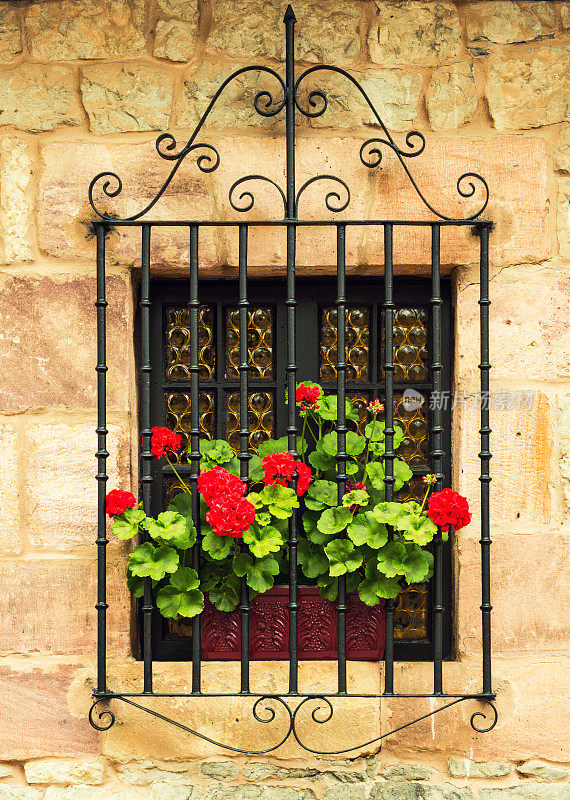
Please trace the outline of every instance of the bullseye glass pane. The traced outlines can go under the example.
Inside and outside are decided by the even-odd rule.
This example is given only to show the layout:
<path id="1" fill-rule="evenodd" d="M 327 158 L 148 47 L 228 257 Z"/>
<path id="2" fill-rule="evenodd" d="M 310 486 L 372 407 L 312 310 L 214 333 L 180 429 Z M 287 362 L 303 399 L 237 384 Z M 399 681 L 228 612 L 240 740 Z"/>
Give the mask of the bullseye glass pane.
<path id="1" fill-rule="evenodd" d="M 346 357 L 347 367 L 346 376 L 347 382 L 368 381 L 370 374 L 370 312 L 368 307 L 353 307 L 349 306 L 346 310 Z M 324 307 L 321 312 L 320 335 L 320 378 L 325 381 L 336 381 L 337 343 L 337 310 L 332 307 Z"/>
<path id="2" fill-rule="evenodd" d="M 175 392 L 166 394 L 166 405 L 167 409 L 166 420 L 167 427 L 179 434 L 182 439 L 182 446 L 175 459 L 177 463 L 188 463 L 186 451 L 190 443 L 191 416 L 190 412 L 191 406 L 190 394 L 185 392 Z M 199 422 L 201 438 L 212 439 L 214 432 L 214 408 L 215 404 L 213 391 L 199 391 Z"/>
<path id="3" fill-rule="evenodd" d="M 274 379 L 274 354 L 273 350 L 274 332 L 274 326 L 272 310 L 270 307 L 255 307 L 248 311 L 248 380 Z M 240 361 L 239 313 L 237 308 L 228 308 L 226 314 L 226 379 L 236 379 L 240 376 L 238 369 Z"/>
<path id="4" fill-rule="evenodd" d="M 273 438 L 275 434 L 274 391 L 249 391 L 248 396 L 248 420 L 250 448 L 256 453 L 262 442 L 269 438 Z M 236 452 L 240 449 L 240 443 L 239 431 L 240 425 L 240 399 L 239 392 L 232 392 L 227 395 L 226 431 L 226 439 Z"/>
<path id="5" fill-rule="evenodd" d="M 167 312 L 166 349 L 166 379 L 174 381 L 190 381 L 190 309 L 182 307 L 168 307 Z M 199 375 L 200 379 L 212 380 L 215 375 L 215 340 L 214 307 L 209 305 L 201 305 L 199 311 L 198 337 Z"/>

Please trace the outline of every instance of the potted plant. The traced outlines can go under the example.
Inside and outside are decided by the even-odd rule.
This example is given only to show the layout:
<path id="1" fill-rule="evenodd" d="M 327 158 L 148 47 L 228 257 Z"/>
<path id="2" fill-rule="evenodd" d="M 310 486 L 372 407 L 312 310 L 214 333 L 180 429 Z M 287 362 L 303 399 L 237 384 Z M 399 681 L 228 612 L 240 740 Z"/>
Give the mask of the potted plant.
<path id="1" fill-rule="evenodd" d="M 403 586 L 428 580 L 433 570 L 433 556 L 427 548 L 440 527 L 444 539 L 471 520 L 466 499 L 448 489 L 432 493 L 435 476 L 425 476 L 426 490 L 423 502 L 386 502 L 384 492 L 385 429 L 379 415 L 383 408 L 378 399 L 369 403 L 370 420 L 362 433 L 346 432 L 346 482 L 340 502 L 337 474 L 337 397 L 325 394 L 318 384 L 306 382 L 297 386 L 296 401 L 302 422 L 297 444 L 298 458 L 287 452 L 287 438 L 267 440 L 250 459 L 248 484 L 239 479 L 239 459 L 226 441 L 218 440 L 202 442 L 198 490 L 200 494 L 201 574 L 191 568 L 189 555 L 198 538 L 191 514 L 191 491 L 168 456 L 182 445 L 178 435 L 166 428 L 152 428 L 151 450 L 157 459 L 166 458 L 184 489 L 156 519 L 147 516 L 131 493 L 114 490 L 107 495 L 107 512 L 112 518 L 111 531 L 121 540 L 131 539 L 144 530 L 147 540 L 132 550 L 127 567 L 127 583 L 134 596 L 142 597 L 144 578 L 151 578 L 156 608 L 167 619 L 190 618 L 202 612 L 202 657 L 218 659 L 240 658 L 240 588 L 243 577 L 250 591 L 250 657 L 255 658 L 288 658 L 288 587 L 278 578 L 288 572 L 288 528 L 291 515 L 298 514 L 299 618 L 299 658 L 336 658 L 336 602 L 339 576 L 345 576 L 348 597 L 347 650 L 348 658 L 380 659 L 384 644 L 384 599 L 397 597 Z M 397 456 L 393 461 L 394 491 L 398 492 L 413 473 Z M 403 431 L 395 425 L 394 450 L 402 443 Z M 346 420 L 356 420 L 356 411 L 347 399 Z"/>

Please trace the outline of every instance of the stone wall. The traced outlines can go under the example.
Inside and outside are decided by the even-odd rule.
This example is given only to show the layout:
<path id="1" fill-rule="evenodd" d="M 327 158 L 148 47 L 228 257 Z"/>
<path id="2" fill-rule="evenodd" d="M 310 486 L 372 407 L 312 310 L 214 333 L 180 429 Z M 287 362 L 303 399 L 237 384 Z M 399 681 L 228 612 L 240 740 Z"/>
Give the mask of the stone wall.
<path id="1" fill-rule="evenodd" d="M 492 240 L 492 392 L 534 391 L 530 408 L 492 411 L 494 672 L 499 721 L 493 732 L 477 736 L 467 724 L 474 707 L 460 706 L 401 732 L 349 760 L 309 758 L 291 745 L 269 757 L 227 757 L 205 743 L 128 708 L 117 708 L 119 723 L 101 738 L 86 722 L 95 665 L 95 385 L 94 244 L 86 187 L 96 171 L 116 170 L 125 184 L 114 208 L 132 214 L 150 200 L 168 172 L 153 147 L 157 134 L 168 129 L 183 144 L 222 78 L 237 67 L 255 63 L 280 68 L 283 55 L 282 2 L 245 0 L 65 0 L 61 2 L 0 2 L 0 467 L 0 800 L 111 800 L 115 797 L 170 800 L 541 800 L 570 798 L 568 712 L 570 697 L 568 557 L 570 541 L 570 76 L 570 2 L 435 2 L 419 0 L 296 0 L 298 66 L 330 61 L 348 69 L 361 80 L 400 144 L 411 127 L 424 132 L 428 141 L 424 155 L 410 166 L 427 198 L 457 214 L 455 179 L 471 169 L 488 177 L 492 198 L 486 215 L 497 223 Z M 251 103 L 259 88 L 278 90 L 254 73 L 236 84 L 209 123 L 207 140 L 220 148 L 221 168 L 206 176 L 187 160 L 154 217 L 229 217 L 227 190 L 247 170 L 282 180 L 282 120 L 257 117 Z M 364 170 L 357 157 L 361 142 L 379 131 L 369 113 L 343 81 L 334 76 L 321 82 L 331 104 L 324 116 L 299 123 L 298 178 L 329 171 L 347 179 L 354 197 L 347 216 L 417 216 L 425 213 L 394 161 L 386 154 L 381 170 Z M 139 264 L 138 242 L 131 233 L 113 231 L 109 238 L 109 485 L 135 486 L 137 452 L 133 298 Z M 444 685 L 449 692 L 480 689 L 479 530 L 475 521 L 456 538 L 454 557 L 454 659 L 444 664 Z M 455 389 L 468 395 L 478 390 L 477 241 L 467 234 L 445 232 L 441 260 L 453 279 L 455 302 Z M 111 685 L 140 687 L 142 669 L 131 657 L 131 605 L 123 584 L 125 547 L 109 544 L 109 640 Z M 359 702 L 336 713 L 333 733 L 317 741 L 342 743 L 393 729 L 431 710 L 427 701 Z M 240 748 L 268 734 L 241 703 L 192 701 L 167 710 Z M 478 504 L 478 422 L 467 398 L 454 411 L 454 486 Z M 201 265 L 206 277 L 235 276 L 237 245 L 228 231 L 201 238 Z M 182 275 L 188 258 L 186 237 L 163 230 L 152 239 L 155 274 Z M 359 275 L 381 274 L 383 253 L 375 236 L 352 230 L 347 244 L 349 269 Z M 299 236 L 299 272 L 322 275 L 335 269 L 330 242 L 307 232 Z M 252 275 L 283 270 L 286 243 L 276 235 L 255 234 L 251 243 Z M 401 274 L 427 274 L 427 243 L 420 234 L 395 240 L 396 266 Z M 398 691 L 429 692 L 430 667 L 402 662 L 394 672 Z M 382 682 L 381 664 L 350 664 L 350 685 L 377 691 Z M 286 684 L 283 665 L 256 663 L 252 678 L 256 686 L 274 690 Z M 330 665 L 308 663 L 302 668 L 303 685 L 320 692 L 334 684 Z M 187 665 L 157 665 L 157 688 L 187 687 Z M 208 664 L 205 668 L 206 685 L 237 687 L 237 665 Z M 323 216 L 322 198 L 316 191 L 304 197 L 303 215 Z M 276 198 L 267 193 L 253 209 L 259 216 L 279 214 Z"/>

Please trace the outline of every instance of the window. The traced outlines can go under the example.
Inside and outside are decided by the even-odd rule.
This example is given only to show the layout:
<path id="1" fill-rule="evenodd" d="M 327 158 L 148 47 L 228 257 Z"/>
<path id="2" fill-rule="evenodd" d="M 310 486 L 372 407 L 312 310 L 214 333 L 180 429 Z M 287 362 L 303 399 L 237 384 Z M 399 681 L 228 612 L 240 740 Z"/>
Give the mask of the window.
<path id="1" fill-rule="evenodd" d="M 401 490 L 400 499 L 423 497 L 421 476 L 431 471 L 429 432 L 430 428 L 429 317 L 430 282 L 408 279 L 395 282 L 394 363 L 395 420 L 404 430 L 405 438 L 398 452 L 414 471 L 414 478 Z M 238 448 L 239 406 L 237 284 L 229 282 L 202 282 L 199 292 L 200 427 L 204 438 L 226 438 Z M 286 426 L 285 383 L 286 349 L 285 282 L 252 280 L 248 281 L 249 319 L 248 323 L 250 442 L 254 451 L 265 438 L 284 435 Z M 178 432 L 186 443 L 190 420 L 189 338 L 186 282 L 159 282 L 152 285 L 152 309 L 151 340 L 153 424 L 165 424 Z M 382 315 L 383 279 L 347 280 L 347 394 L 364 409 L 370 398 L 383 397 L 382 340 Z M 297 378 L 319 381 L 330 392 L 336 389 L 336 288 L 333 281 L 297 279 Z M 421 584 L 404 590 L 398 599 L 395 620 L 396 659 L 432 659 L 430 632 L 432 586 Z M 189 660 L 191 652 L 191 625 L 183 622 L 167 622 L 157 615 L 153 623 L 154 658 Z M 451 362 L 450 299 L 449 285 L 442 283 L 442 339 L 444 371 L 442 381 L 442 392 L 449 392 L 451 378 L 448 367 Z M 154 462 L 153 513 L 159 513 L 178 488 L 170 469 Z M 447 544 L 444 548 L 444 656 L 450 653 L 450 554 Z M 443 410 L 445 473 L 450 478 L 450 408 Z M 404 391 L 412 389 L 424 398 L 422 404 L 416 407 L 404 399 Z M 178 467 L 182 474 L 190 470 L 183 457 Z"/>

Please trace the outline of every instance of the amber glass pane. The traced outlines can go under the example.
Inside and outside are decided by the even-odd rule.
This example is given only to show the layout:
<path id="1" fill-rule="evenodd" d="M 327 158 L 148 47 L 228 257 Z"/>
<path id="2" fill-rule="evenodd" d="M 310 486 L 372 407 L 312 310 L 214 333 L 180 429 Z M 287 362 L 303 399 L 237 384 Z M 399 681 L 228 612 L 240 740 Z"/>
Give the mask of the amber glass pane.
<path id="1" fill-rule="evenodd" d="M 273 391 L 250 391 L 248 395 L 248 422 L 250 434 L 250 448 L 256 452 L 263 441 L 274 436 L 275 430 L 274 397 Z M 226 435 L 227 441 L 237 452 L 240 446 L 239 429 L 239 421 L 240 409 L 239 392 L 228 393 L 227 404 L 227 420 Z"/>
<path id="2" fill-rule="evenodd" d="M 369 381 L 370 350 L 369 345 L 370 325 L 369 327 L 370 313 L 368 307 L 348 307 L 346 313 L 346 354 L 347 368 L 346 377 L 347 381 Z M 335 308 L 322 308 L 320 338 L 320 376 L 323 381 L 336 381 L 337 343 L 337 312 Z"/>
<path id="3" fill-rule="evenodd" d="M 393 358 L 395 366 L 394 377 L 395 382 L 421 382 L 428 380 L 428 362 L 427 333 L 428 317 L 426 309 L 416 308 L 397 308 L 394 313 L 393 334 Z M 382 335 L 382 351 L 381 355 L 382 363 L 384 362 L 384 329 Z"/>
<path id="4" fill-rule="evenodd" d="M 191 425 L 191 417 L 190 413 L 191 405 L 190 394 L 181 392 L 167 393 L 166 398 L 167 413 L 166 418 L 166 425 L 181 436 L 182 440 L 181 454 L 189 447 L 189 433 Z M 199 391 L 199 423 L 202 438 L 212 439 L 214 431 L 214 393 L 209 391 Z M 177 463 L 187 462 L 187 456 L 177 456 Z"/>
<path id="5" fill-rule="evenodd" d="M 365 427 L 368 421 L 368 404 L 371 398 L 367 395 L 361 392 L 348 392 L 347 395 L 352 402 L 354 408 L 358 414 L 358 421 L 348 421 L 348 427 L 361 435 L 365 435 Z"/>
<path id="6" fill-rule="evenodd" d="M 190 361 L 190 312 L 188 308 L 172 307 L 167 309 L 166 360 L 166 373 L 167 380 L 181 380 L 188 381 L 190 377 L 189 367 Z M 214 308 L 210 306 L 200 306 L 199 313 L 198 338 L 199 348 L 199 378 L 204 379 L 213 379 L 215 375 L 214 316 Z"/>
<path id="7" fill-rule="evenodd" d="M 425 639 L 427 635 L 428 589 L 428 584 L 412 584 L 400 593 L 396 601 L 396 607 L 394 619 L 394 639 Z"/>
<path id="8" fill-rule="evenodd" d="M 270 307 L 255 307 L 248 312 L 248 361 L 249 369 L 248 380 L 274 379 L 274 366 L 273 343 L 274 339 L 273 326 L 273 315 Z M 235 379 L 239 377 L 238 369 L 240 360 L 239 347 L 239 313 L 237 308 L 228 308 L 226 316 L 226 378 Z"/>

